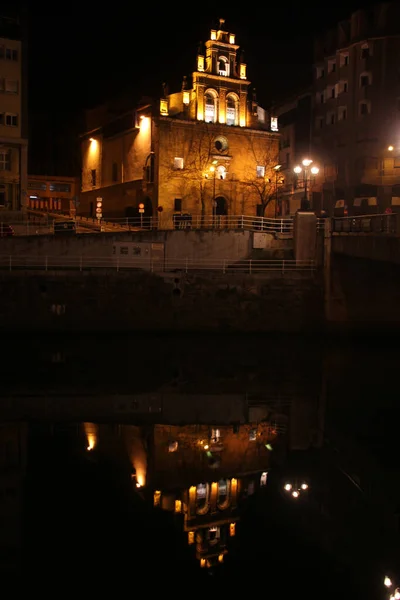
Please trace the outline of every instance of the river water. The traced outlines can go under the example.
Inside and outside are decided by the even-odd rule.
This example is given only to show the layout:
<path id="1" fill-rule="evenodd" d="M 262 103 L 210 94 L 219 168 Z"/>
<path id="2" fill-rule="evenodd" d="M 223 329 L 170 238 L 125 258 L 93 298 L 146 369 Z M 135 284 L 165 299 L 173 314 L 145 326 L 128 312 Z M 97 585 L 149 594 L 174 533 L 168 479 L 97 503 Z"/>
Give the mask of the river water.
<path id="1" fill-rule="evenodd" d="M 4 584 L 21 594 L 29 590 L 98 593 L 110 585 L 116 598 L 124 593 L 188 593 L 198 589 L 238 593 L 238 589 L 291 597 L 305 593 L 310 597 L 387 597 L 381 583 L 387 571 L 395 580 L 398 557 L 398 504 L 400 485 L 397 434 L 398 415 L 397 372 L 399 353 L 395 339 L 365 335 L 357 338 L 268 335 L 83 335 L 8 338 L 2 364 L 0 450 L 0 568 Z"/>

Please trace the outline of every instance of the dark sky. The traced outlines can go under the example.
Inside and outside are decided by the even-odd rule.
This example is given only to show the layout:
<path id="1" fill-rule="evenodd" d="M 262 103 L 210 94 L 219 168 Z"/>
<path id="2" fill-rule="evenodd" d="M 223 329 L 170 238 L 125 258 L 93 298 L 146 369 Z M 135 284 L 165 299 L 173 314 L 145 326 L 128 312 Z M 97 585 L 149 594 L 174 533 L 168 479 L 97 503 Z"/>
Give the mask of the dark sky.
<path id="1" fill-rule="evenodd" d="M 312 36 L 345 17 L 360 4 L 350 1 L 346 4 L 311 2 L 243 3 L 244 9 L 240 10 L 228 3 L 229 11 L 223 8 L 215 14 L 206 10 L 206 4 L 195 4 L 203 9 L 193 8 L 186 2 L 166 3 L 164 10 L 149 2 L 100 3 L 71 0 L 67 3 L 54 3 L 52 7 L 41 0 L 34 0 L 30 9 L 29 65 L 30 69 L 29 103 L 31 111 L 31 155 L 42 156 L 45 148 L 51 149 L 53 162 L 58 163 L 57 153 L 64 153 L 72 135 L 83 126 L 75 120 L 81 109 L 97 104 L 107 97 L 127 91 L 134 97 L 160 93 L 162 82 L 167 81 L 171 92 L 179 89 L 183 74 L 189 75 L 194 69 L 198 41 L 208 40 L 210 27 L 221 17 L 225 18 L 227 30 L 236 33 L 236 41 L 244 49 L 248 70 L 248 77 L 256 88 L 259 102 L 265 106 L 306 82 L 311 70 Z M 57 136 L 61 149 L 55 150 L 53 141 Z M 45 167 L 54 171 L 55 164 Z M 46 125 L 47 135 L 42 126 Z"/>

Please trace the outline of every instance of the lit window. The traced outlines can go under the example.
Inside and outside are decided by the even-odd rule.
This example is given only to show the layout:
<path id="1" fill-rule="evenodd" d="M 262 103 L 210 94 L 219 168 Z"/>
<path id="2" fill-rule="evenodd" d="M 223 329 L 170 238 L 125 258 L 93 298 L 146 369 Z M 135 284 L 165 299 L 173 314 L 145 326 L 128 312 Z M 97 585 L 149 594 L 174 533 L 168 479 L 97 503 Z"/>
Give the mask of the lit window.
<path id="1" fill-rule="evenodd" d="M 268 474 L 268 472 L 264 472 L 261 474 L 260 481 L 260 486 L 266 486 L 267 482 Z"/>
<path id="2" fill-rule="evenodd" d="M 211 432 L 211 441 L 214 442 L 218 442 L 220 439 L 220 429 L 212 429 Z"/>
<path id="3" fill-rule="evenodd" d="M 211 40 L 216 40 L 217 34 L 216 30 L 211 30 Z"/>
<path id="4" fill-rule="evenodd" d="M 273 131 L 277 132 L 278 130 L 278 117 L 271 117 L 270 123 L 271 131 Z"/>
<path id="5" fill-rule="evenodd" d="M 216 101 L 215 97 L 211 93 L 207 93 L 205 96 L 205 122 L 215 122 L 216 118 Z"/>
<path id="6" fill-rule="evenodd" d="M 359 114 L 362 116 L 368 115 L 370 112 L 370 105 L 369 103 L 364 101 L 365 102 L 361 102 L 359 106 Z"/>
<path id="7" fill-rule="evenodd" d="M 180 157 L 175 157 L 174 160 L 174 169 L 177 170 L 182 170 L 184 167 L 184 159 Z"/>
<path id="8" fill-rule="evenodd" d="M 230 94 L 227 98 L 226 115 L 226 125 L 238 125 L 238 99 L 234 96 Z"/>
<path id="9" fill-rule="evenodd" d="M 168 114 L 168 101 L 164 99 L 161 99 L 160 102 L 160 114 L 163 115 L 167 116 Z"/>
<path id="10" fill-rule="evenodd" d="M 256 171 L 257 177 L 259 177 L 260 178 L 265 176 L 265 166 L 261 165 L 259 165 L 256 167 Z"/>
<path id="11" fill-rule="evenodd" d="M 230 523 L 229 532 L 231 537 L 235 536 L 236 530 L 236 523 Z"/>
<path id="12" fill-rule="evenodd" d="M 215 527 L 210 527 L 208 531 L 208 539 L 210 544 L 212 545 L 218 543 L 218 542 L 220 538 L 220 527 L 214 526 Z"/>
<path id="13" fill-rule="evenodd" d="M 188 544 L 194 544 L 195 538 L 195 536 L 194 531 L 189 531 L 188 534 Z"/>
<path id="14" fill-rule="evenodd" d="M 182 504 L 181 500 L 175 500 L 175 513 L 180 513 L 182 509 Z"/>

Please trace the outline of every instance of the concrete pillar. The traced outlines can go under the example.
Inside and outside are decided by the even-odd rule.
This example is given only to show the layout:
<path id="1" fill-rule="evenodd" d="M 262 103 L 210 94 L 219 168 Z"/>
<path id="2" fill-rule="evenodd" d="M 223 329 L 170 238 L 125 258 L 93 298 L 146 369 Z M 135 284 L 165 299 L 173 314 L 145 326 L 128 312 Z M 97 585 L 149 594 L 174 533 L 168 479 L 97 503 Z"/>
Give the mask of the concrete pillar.
<path id="1" fill-rule="evenodd" d="M 315 213 L 306 211 L 299 211 L 295 214 L 293 234 L 294 250 L 294 256 L 297 262 L 310 261 L 316 261 L 317 247 L 317 219 Z"/>

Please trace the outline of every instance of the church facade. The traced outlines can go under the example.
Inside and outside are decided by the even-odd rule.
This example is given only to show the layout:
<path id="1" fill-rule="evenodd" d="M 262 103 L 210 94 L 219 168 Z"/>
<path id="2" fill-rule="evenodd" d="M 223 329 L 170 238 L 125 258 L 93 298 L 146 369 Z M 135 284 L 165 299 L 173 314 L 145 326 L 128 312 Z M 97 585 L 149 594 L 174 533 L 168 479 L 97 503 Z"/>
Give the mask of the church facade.
<path id="1" fill-rule="evenodd" d="M 109 105 L 88 113 L 87 131 L 82 137 L 82 186 L 80 214 L 95 217 L 96 198 L 102 198 L 102 217 L 137 217 L 140 207 L 146 217 L 158 215 L 166 227 L 173 226 L 174 215 L 257 215 L 274 216 L 276 212 L 275 200 L 278 183 L 279 134 L 276 119 L 259 105 L 247 79 L 247 67 L 233 34 L 225 30 L 224 22 L 221 18 L 219 29 L 212 29 L 208 41 L 198 49 L 195 71 L 189 81 L 184 76 L 180 92 L 170 93 L 165 89 L 160 100 L 145 102 L 134 109 L 117 110 Z"/>

